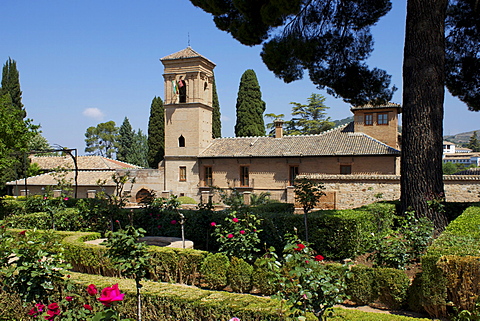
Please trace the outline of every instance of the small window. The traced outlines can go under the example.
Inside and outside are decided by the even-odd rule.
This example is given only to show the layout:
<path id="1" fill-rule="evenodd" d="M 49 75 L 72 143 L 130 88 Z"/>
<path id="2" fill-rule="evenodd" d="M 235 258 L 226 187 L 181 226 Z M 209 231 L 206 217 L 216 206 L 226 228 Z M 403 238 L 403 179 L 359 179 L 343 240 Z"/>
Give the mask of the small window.
<path id="1" fill-rule="evenodd" d="M 185 147 L 185 139 L 182 134 L 178 139 L 179 148 L 180 147 Z"/>
<path id="2" fill-rule="evenodd" d="M 299 172 L 299 166 L 297 165 L 293 165 L 295 166 L 290 166 L 289 173 L 289 185 L 292 186 L 294 185 L 295 178 L 298 176 Z"/>
<path id="3" fill-rule="evenodd" d="M 364 124 L 367 126 L 372 126 L 373 124 L 373 114 L 365 114 L 365 119 Z"/>
<path id="4" fill-rule="evenodd" d="M 340 174 L 351 174 L 351 165 L 340 165 Z"/>
<path id="5" fill-rule="evenodd" d="M 186 84 L 184 80 L 182 79 L 181 78 L 178 82 L 179 92 L 179 102 L 182 103 L 186 103 Z"/>
<path id="6" fill-rule="evenodd" d="M 388 114 L 386 113 L 382 113 L 377 115 L 377 124 L 380 125 L 388 125 Z"/>
<path id="7" fill-rule="evenodd" d="M 179 166 L 179 181 L 186 181 L 187 179 L 186 175 L 187 173 L 186 168 L 185 166 L 181 166 L 180 168 Z"/>
<path id="8" fill-rule="evenodd" d="M 213 174 L 212 167 L 208 166 L 207 165 L 204 169 L 204 185 L 207 186 L 213 186 Z"/>
<path id="9" fill-rule="evenodd" d="M 240 169 L 240 185 L 243 186 L 249 186 L 249 170 L 248 166 L 241 166 Z"/>

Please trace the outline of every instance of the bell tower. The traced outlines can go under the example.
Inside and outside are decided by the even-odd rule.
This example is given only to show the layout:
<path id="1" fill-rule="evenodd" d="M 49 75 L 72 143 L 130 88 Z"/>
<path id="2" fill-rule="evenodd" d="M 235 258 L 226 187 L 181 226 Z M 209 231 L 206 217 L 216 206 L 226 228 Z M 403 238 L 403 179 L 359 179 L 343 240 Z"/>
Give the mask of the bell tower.
<path id="1" fill-rule="evenodd" d="M 196 52 L 191 47 L 187 48 L 160 59 L 164 67 L 164 86 L 165 128 L 165 156 L 196 156 L 212 141 L 212 91 L 214 63 Z"/>

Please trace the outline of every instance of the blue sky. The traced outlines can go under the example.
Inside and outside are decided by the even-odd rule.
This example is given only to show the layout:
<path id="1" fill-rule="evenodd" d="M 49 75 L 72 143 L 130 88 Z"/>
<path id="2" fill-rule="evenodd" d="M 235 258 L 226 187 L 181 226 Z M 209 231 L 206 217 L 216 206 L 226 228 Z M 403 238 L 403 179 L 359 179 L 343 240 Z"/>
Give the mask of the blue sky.
<path id="1" fill-rule="evenodd" d="M 333 120 L 350 116 L 350 106 L 315 88 L 308 78 L 289 84 L 277 79 L 263 64 L 259 55 L 261 46 L 247 47 L 240 44 L 228 34 L 217 29 L 210 15 L 195 7 L 187 0 L 162 1 L 158 0 L 129 1 L 123 0 L 85 0 L 81 1 L 53 0 L 2 0 L 0 59 L 2 66 L 9 57 L 17 61 L 24 104 L 30 119 L 42 126 L 43 134 L 51 144 L 78 149 L 79 154 L 84 154 L 86 128 L 112 119 L 119 127 L 126 116 L 134 128 L 146 132 L 151 102 L 154 96 L 163 97 L 163 66 L 159 59 L 187 47 L 189 43 L 193 49 L 216 63 L 215 74 L 222 115 L 222 136 L 234 137 L 235 107 L 240 77 L 247 68 L 255 70 L 267 108 L 266 113 L 291 115 L 291 102 L 305 103 L 312 93 L 325 94 L 328 114 Z M 373 28 L 376 49 L 369 60 L 370 65 L 387 70 L 392 76 L 392 82 L 399 88 L 392 101 L 401 104 L 403 38 L 406 1 L 393 0 L 393 10 Z M 447 94 L 445 102 L 444 134 L 453 134 L 480 129 L 480 114 L 468 111 L 466 105 Z"/>

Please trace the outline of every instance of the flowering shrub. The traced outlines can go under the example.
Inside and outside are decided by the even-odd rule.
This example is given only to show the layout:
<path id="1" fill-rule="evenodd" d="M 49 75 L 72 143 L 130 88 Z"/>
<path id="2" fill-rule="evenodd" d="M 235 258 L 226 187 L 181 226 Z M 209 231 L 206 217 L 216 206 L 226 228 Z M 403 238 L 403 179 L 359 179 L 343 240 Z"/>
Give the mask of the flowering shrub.
<path id="1" fill-rule="evenodd" d="M 261 219 L 252 213 L 246 211 L 242 212 L 232 211 L 227 213 L 224 219 L 224 223 L 220 224 L 217 222 L 211 222 L 210 225 L 215 228 L 214 233 L 220 246 L 218 251 L 225 253 L 230 257 L 234 256 L 251 262 L 254 258 L 254 253 L 259 251 L 258 247 L 257 247 L 260 241 L 258 234 L 261 230 L 257 228 L 261 223 Z"/>
<path id="2" fill-rule="evenodd" d="M 308 243 L 300 241 L 296 235 L 287 234 L 286 238 L 288 242 L 284 248 L 282 260 L 279 260 L 275 252 L 274 248 L 270 248 L 267 254 L 257 263 L 269 271 L 270 282 L 278 286 L 278 291 L 273 297 L 286 300 L 295 308 L 298 309 L 296 314 L 299 320 L 304 320 L 306 311 L 313 312 L 320 321 L 326 318 L 325 313 L 328 309 L 343 301 L 343 295 L 345 287 L 345 275 L 347 275 L 348 268 L 344 265 L 339 269 L 327 269 L 323 263 L 324 256 L 315 254 Z"/>

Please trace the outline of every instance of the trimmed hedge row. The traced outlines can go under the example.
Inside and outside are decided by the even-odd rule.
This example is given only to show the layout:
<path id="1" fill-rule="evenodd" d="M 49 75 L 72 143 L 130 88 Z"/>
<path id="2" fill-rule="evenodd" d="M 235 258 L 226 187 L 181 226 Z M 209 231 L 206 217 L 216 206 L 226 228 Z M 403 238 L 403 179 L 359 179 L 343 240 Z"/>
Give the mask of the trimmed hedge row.
<path id="1" fill-rule="evenodd" d="M 417 309 L 421 307 L 433 317 L 444 317 L 448 314 L 447 307 L 447 302 L 451 302 L 458 310 L 473 310 L 476 302 L 480 295 L 480 289 L 478 285 L 480 281 L 480 207 L 473 206 L 468 208 L 456 219 L 448 225 L 446 229 L 434 242 L 429 248 L 426 254 L 421 258 L 423 273 L 417 277 L 412 288 L 413 294 L 418 300 L 419 304 L 412 304 L 411 308 Z"/>
<path id="2" fill-rule="evenodd" d="M 145 281 L 142 290 L 142 317 L 146 320 L 213 321 L 226 321 L 235 316 L 243 321 L 278 320 L 285 320 L 291 312 L 285 304 L 277 300 L 251 295 L 212 291 L 199 289 L 194 287 Z M 136 292 L 134 280 L 122 279 L 77 273 L 70 273 L 71 278 L 77 285 L 75 292 L 79 295 L 86 296 L 86 287 L 90 284 L 94 284 L 101 288 L 117 283 L 122 293 L 126 294 L 123 302 L 116 307 L 123 318 L 136 318 Z M 429 319 L 407 317 L 381 313 L 370 313 L 351 309 L 335 308 L 328 320 L 359 321 L 425 321 Z M 0 298 L 0 319 L 9 320 L 30 320 L 27 314 L 28 309 L 23 307 L 19 299 L 3 292 Z M 307 321 L 312 321 L 317 319 L 311 314 L 307 314 Z M 22 315 L 18 311 L 26 311 Z"/>

